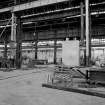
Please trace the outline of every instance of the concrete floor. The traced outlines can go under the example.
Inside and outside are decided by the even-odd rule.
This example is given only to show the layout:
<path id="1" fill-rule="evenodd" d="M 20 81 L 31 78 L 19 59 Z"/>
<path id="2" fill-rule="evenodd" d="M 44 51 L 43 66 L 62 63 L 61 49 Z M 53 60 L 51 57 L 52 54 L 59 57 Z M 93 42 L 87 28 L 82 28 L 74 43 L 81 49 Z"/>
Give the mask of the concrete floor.
<path id="1" fill-rule="evenodd" d="M 98 97 L 85 95 L 77 93 L 68 92 L 60 90 L 46 88 L 41 86 L 43 82 L 44 83 L 45 83 L 47 79 L 46 79 L 49 72 L 47 71 L 43 71 L 45 69 L 36 69 L 38 70 L 33 69 L 35 70 L 21 71 L 5 72 L 0 71 L 0 78 L 4 78 L 1 80 L 0 81 L 0 105 L 105 105 L 105 100 L 104 98 L 100 98 Z M 37 71 L 41 71 L 42 72 L 35 72 Z M 9 77 L 14 77 L 12 78 L 7 78 Z"/>

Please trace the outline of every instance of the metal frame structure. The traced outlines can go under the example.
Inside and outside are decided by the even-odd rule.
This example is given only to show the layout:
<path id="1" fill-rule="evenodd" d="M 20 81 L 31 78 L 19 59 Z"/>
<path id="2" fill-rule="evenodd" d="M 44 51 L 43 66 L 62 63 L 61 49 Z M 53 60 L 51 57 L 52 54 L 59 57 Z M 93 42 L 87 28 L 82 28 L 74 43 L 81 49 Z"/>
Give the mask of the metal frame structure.
<path id="1" fill-rule="evenodd" d="M 104 27 L 103 27 L 105 24 L 103 23 L 104 19 L 105 11 L 105 4 L 104 0 L 90 0 L 92 1 L 86 0 L 78 0 L 80 1 L 72 0 L 52 0 L 50 1 L 46 0 L 44 3 L 43 0 L 35 0 L 27 1 L 29 0 L 24 0 L 24 2 L 21 0 L 7 0 L 2 4 L 1 5 L 0 13 L 2 17 L 0 19 L 0 32 L 5 27 L 8 21 L 11 17 L 16 16 L 17 20 L 16 21 L 18 22 L 14 22 L 14 18 L 12 18 L 12 21 L 10 25 L 9 23 L 6 32 L 7 38 L 7 42 L 10 42 L 10 37 L 11 35 L 13 40 L 16 31 L 16 40 L 17 46 L 16 50 L 17 68 L 20 68 L 21 58 L 21 43 L 24 41 L 32 41 L 34 40 L 36 42 L 35 47 L 36 50 L 35 55 L 36 60 L 37 58 L 37 44 L 38 40 L 54 40 L 54 63 L 56 63 L 56 49 L 57 51 L 56 45 L 56 41 L 59 40 L 63 40 L 67 37 L 68 37 L 72 38 L 77 37 L 82 43 L 84 47 L 85 39 L 86 36 L 86 49 L 87 65 L 89 65 L 91 55 L 90 52 L 90 41 L 91 43 L 90 36 L 90 32 L 93 39 L 93 37 L 95 38 L 104 37 L 105 32 L 104 31 Z M 2 6 L 6 4 L 4 3 L 8 2 L 4 9 Z M 95 29 L 97 24 L 99 26 L 98 29 L 100 30 Z M 90 15 L 91 17 L 91 28 L 90 25 Z M 84 28 L 84 22 L 86 25 L 85 24 L 86 31 Z M 36 33 L 36 37 L 34 36 L 34 32 Z M 52 26 L 52 29 L 50 29 L 50 26 Z M 61 30 L 63 31 L 65 32 L 61 32 Z M 95 34 L 93 34 L 94 32 L 95 30 Z M 37 26 L 34 25 L 37 24 Z M 90 13 L 89 11 L 90 8 Z M 54 34 L 49 34 L 52 33 Z M 2 43 L 2 38 L 1 41 Z"/>

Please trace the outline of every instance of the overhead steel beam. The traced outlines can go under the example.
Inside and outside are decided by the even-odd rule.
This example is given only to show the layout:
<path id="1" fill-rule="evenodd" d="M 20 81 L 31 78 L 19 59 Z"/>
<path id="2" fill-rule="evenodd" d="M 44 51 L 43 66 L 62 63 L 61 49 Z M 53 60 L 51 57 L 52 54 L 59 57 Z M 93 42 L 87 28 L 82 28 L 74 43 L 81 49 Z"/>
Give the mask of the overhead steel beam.
<path id="1" fill-rule="evenodd" d="M 35 1 L 23 4 L 17 5 L 12 7 L 8 7 L 6 8 L 0 9 L 0 13 L 1 13 L 13 10 L 13 12 L 16 12 L 25 10 L 33 8 L 47 5 L 55 3 L 61 3 L 59 2 L 69 1 L 67 0 L 38 0 L 36 1 Z"/>
<path id="2" fill-rule="evenodd" d="M 0 9 L 0 13 L 11 11 L 12 8 L 10 7 L 6 8 L 4 8 Z"/>
<path id="3" fill-rule="evenodd" d="M 50 4 L 62 2 L 67 1 L 69 0 L 38 0 L 36 1 L 35 1 L 23 4 L 15 6 L 14 8 L 14 12 L 20 11 L 33 8 L 41 6 L 49 5 Z"/>
<path id="4" fill-rule="evenodd" d="M 63 2 L 68 1 L 70 0 L 37 0 L 39 1 L 35 1 L 27 3 L 17 5 L 10 7 L 8 7 L 0 9 L 0 13 L 11 11 L 11 10 L 15 12 L 21 11 L 33 8 L 44 6 L 51 4 Z M 91 6 L 94 6 L 101 5 L 105 4 L 105 0 L 104 2 L 96 3 L 91 4 Z"/>
<path id="5" fill-rule="evenodd" d="M 80 7 L 78 6 L 74 8 L 69 8 L 58 10 L 56 10 L 52 12 L 53 11 L 43 13 L 33 14 L 20 17 L 22 18 L 22 22 L 25 23 L 27 22 L 28 24 L 28 22 L 46 20 L 50 19 L 61 18 L 65 17 L 70 18 L 80 17 L 81 16 L 80 13 Z M 97 10 L 97 7 L 96 10 L 92 10 L 90 11 L 92 16 L 95 15 L 101 15 L 105 14 L 105 8 L 103 7 L 102 11 Z M 0 26 L 5 26 L 8 20 L 7 19 L 5 20 L 1 20 L 0 22 Z M 96 6 L 99 4 L 95 5 L 95 4 L 91 6 Z M 104 4 L 100 4 L 98 5 L 102 5 Z M 83 14 L 84 16 L 86 15 L 84 14 Z"/>
<path id="6" fill-rule="evenodd" d="M 75 11 L 63 11 L 65 12 L 62 11 L 61 13 L 47 14 L 48 15 L 44 14 L 46 15 L 41 15 L 28 18 L 22 19 L 22 22 L 25 23 L 25 22 L 29 22 L 32 21 L 30 22 L 35 21 L 40 21 L 52 19 L 63 18 L 65 17 L 68 18 L 66 17 L 70 18 L 70 16 L 79 15 L 79 11 L 75 13 Z"/>
<path id="7" fill-rule="evenodd" d="M 28 22 L 26 23 L 31 22 L 35 21 L 33 22 L 37 21 L 41 21 L 45 20 L 54 19 L 66 17 L 71 18 L 69 17 L 73 18 L 71 16 L 79 15 L 80 14 L 79 9 L 78 7 L 75 13 L 75 10 L 71 10 L 63 11 L 63 10 L 59 12 L 58 12 L 51 14 L 53 13 L 45 14 L 40 15 L 40 14 L 36 16 L 37 15 L 25 18 L 22 18 L 22 22 L 24 23 Z M 0 21 L 0 26 L 4 26 L 3 25 L 5 26 L 8 21 L 9 20 L 4 20 Z"/>

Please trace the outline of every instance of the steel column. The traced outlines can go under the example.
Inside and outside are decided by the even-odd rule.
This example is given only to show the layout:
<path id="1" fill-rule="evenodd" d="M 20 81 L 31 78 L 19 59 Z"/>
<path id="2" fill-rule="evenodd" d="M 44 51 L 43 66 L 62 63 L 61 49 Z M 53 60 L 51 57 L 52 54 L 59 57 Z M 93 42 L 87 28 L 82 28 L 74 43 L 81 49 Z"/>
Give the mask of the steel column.
<path id="1" fill-rule="evenodd" d="M 35 32 L 35 59 L 37 60 L 38 48 L 38 32 Z"/>
<path id="2" fill-rule="evenodd" d="M 80 3 L 81 11 L 81 41 L 83 45 L 84 37 L 84 12 L 83 14 L 84 10 L 84 6 L 83 2 Z"/>
<path id="3" fill-rule="evenodd" d="M 89 0 L 85 0 L 85 7 L 86 11 L 85 9 L 86 13 L 85 19 L 85 23 L 86 27 L 85 25 L 86 29 L 85 33 L 86 35 L 86 65 L 89 66 L 90 64 L 91 56 L 90 51 L 91 53 L 90 46 L 91 48 L 90 43 L 90 39 L 91 41 L 90 36 L 90 24 L 89 11 Z"/>
<path id="4" fill-rule="evenodd" d="M 85 34 L 84 31 L 85 33 L 84 22 L 84 5 L 82 1 L 80 4 L 81 17 L 81 46 L 84 46 L 84 40 Z M 86 49 L 84 49 L 84 66 L 86 66 Z"/>
<path id="5" fill-rule="evenodd" d="M 12 17 L 11 28 L 11 41 L 16 41 L 16 17 L 14 13 L 15 12 L 10 12 L 12 13 Z"/>
<path id="6" fill-rule="evenodd" d="M 56 37 L 57 35 L 57 31 L 55 31 L 54 40 L 54 64 L 58 63 L 57 62 L 57 41 Z"/>
<path id="7" fill-rule="evenodd" d="M 21 25 L 22 27 L 20 16 L 17 16 L 17 27 L 16 31 L 17 29 L 16 36 L 16 44 L 17 42 L 16 51 L 16 68 L 19 69 L 21 68 L 21 55 L 22 43 L 21 38 L 22 34 L 22 30 L 20 29 L 22 29 Z"/>
<path id="8" fill-rule="evenodd" d="M 8 51 L 7 46 L 7 40 L 5 40 L 4 43 L 4 59 L 6 62 L 7 58 L 7 49 Z"/>

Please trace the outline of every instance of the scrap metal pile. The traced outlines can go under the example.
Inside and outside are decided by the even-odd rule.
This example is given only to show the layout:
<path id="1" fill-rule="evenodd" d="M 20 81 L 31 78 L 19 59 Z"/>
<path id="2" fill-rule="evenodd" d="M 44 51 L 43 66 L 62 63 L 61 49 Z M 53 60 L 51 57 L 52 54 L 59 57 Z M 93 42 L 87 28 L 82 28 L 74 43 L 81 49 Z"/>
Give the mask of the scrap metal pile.
<path id="1" fill-rule="evenodd" d="M 57 85 L 61 86 L 68 87 L 74 86 L 75 81 L 78 80 L 84 82 L 86 81 L 86 74 L 85 74 L 79 70 L 79 67 L 70 67 L 60 66 L 56 66 L 54 71 L 49 75 L 48 76 L 48 83 L 52 84 L 53 85 Z"/>
<path id="2" fill-rule="evenodd" d="M 93 68 L 95 67 L 73 67 L 59 66 L 57 65 L 54 70 L 55 71 L 51 72 L 50 76 L 49 74 L 48 77 L 47 84 L 60 87 L 70 87 L 83 88 L 94 87 L 103 86 L 101 85 L 105 84 L 105 72 L 104 68 L 99 67 Z"/>

